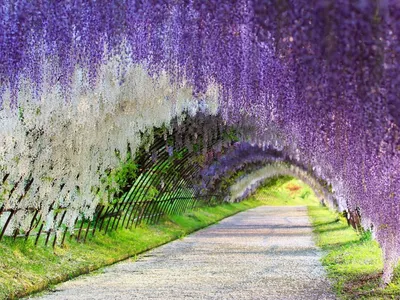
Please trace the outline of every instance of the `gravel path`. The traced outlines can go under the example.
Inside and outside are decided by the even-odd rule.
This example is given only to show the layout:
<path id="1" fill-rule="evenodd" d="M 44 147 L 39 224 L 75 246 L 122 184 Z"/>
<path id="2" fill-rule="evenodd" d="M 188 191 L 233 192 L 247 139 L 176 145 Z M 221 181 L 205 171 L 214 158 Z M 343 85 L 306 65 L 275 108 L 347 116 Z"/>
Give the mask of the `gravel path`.
<path id="1" fill-rule="evenodd" d="M 313 241 L 311 224 L 308 219 L 306 207 L 270 207 L 264 206 L 240 213 L 184 238 L 165 245 L 146 253 L 135 262 L 129 260 L 104 269 L 101 274 L 81 277 L 57 286 L 54 291 L 45 295 L 40 299 L 275 299 L 308 299 L 335 299 L 323 268 L 319 262 L 320 254 Z"/>

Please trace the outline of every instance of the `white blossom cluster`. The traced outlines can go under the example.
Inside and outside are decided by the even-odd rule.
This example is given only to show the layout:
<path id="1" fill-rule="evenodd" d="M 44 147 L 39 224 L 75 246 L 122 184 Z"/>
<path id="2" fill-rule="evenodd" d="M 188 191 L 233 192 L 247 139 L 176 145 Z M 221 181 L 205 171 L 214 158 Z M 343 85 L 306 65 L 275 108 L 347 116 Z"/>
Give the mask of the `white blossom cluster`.
<path id="1" fill-rule="evenodd" d="M 127 157 L 128 143 L 133 153 L 141 144 L 141 134 L 151 135 L 152 128 L 170 125 L 171 119 L 187 114 L 193 115 L 200 109 L 215 115 L 218 109 L 218 85 L 210 84 L 207 92 L 199 99 L 194 99 L 191 87 L 187 83 L 172 84 L 166 73 L 150 76 L 144 65 L 135 64 L 125 59 L 124 72 L 121 72 L 121 58 L 115 55 L 102 64 L 94 87 L 89 85 L 89 71 L 76 65 L 67 100 L 60 84 L 51 84 L 49 78 L 53 68 L 57 67 L 56 63 L 48 62 L 43 65 L 44 78 L 40 97 L 34 97 L 35 89 L 29 80 L 21 80 L 18 93 L 18 107 L 11 108 L 12 95 L 8 88 L 3 95 L 3 104 L 0 112 L 0 207 L 17 210 L 12 220 L 12 225 L 7 228 L 8 235 L 17 227 L 25 231 L 29 226 L 32 215 L 30 208 L 39 209 L 43 220 L 47 219 L 46 228 L 54 227 L 59 220 L 53 220 L 53 212 L 49 213 L 51 205 L 53 210 L 60 207 L 67 208 L 67 213 L 63 221 L 64 225 L 71 228 L 76 220 L 83 215 L 89 219 L 100 201 L 106 201 L 111 197 L 101 180 L 105 170 L 114 168 L 120 163 L 114 152 L 119 151 L 122 161 Z M 4 225 L 9 214 L 5 213 L 0 217 L 0 226 Z M 34 179 L 29 189 L 25 194 L 25 188 L 30 179 Z"/>

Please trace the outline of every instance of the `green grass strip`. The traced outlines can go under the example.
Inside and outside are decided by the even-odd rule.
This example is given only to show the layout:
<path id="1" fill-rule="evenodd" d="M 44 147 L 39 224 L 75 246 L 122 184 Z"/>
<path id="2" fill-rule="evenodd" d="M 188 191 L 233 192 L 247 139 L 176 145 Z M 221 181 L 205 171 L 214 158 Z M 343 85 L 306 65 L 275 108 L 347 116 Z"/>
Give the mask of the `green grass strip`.
<path id="1" fill-rule="evenodd" d="M 334 212 L 320 205 L 311 188 L 295 178 L 282 177 L 272 179 L 253 196 L 241 203 L 225 204 L 213 207 L 206 207 L 164 220 L 159 225 L 142 225 L 135 229 L 114 231 L 107 234 L 98 234 L 84 243 L 79 243 L 73 240 L 67 242 L 66 247 L 56 247 L 34 246 L 31 241 L 26 242 L 20 241 L 14 242 L 8 241 L 0 243 L 0 299 L 12 299 L 43 290 L 61 282 L 128 258 L 134 259 L 139 254 L 217 222 L 222 219 L 242 211 L 262 205 L 279 206 L 289 206 L 306 205 L 314 228 L 316 244 L 323 249 L 322 263 L 326 269 L 335 291 L 340 299 L 400 299 L 400 268 L 396 269 L 393 281 L 390 285 L 383 289 L 379 287 L 383 267 L 379 245 L 372 238 L 369 232 L 360 234 L 347 225 L 346 220 Z"/>
<path id="2" fill-rule="evenodd" d="M 309 206 L 308 210 L 314 227 L 317 245 L 323 249 L 325 253 L 322 262 L 328 271 L 328 275 L 332 280 L 336 292 L 341 299 L 400 299 L 400 268 L 396 269 L 392 283 L 384 288 L 380 287 L 383 266 L 381 250 L 378 243 L 372 239 L 371 233 L 367 232 L 360 234 L 347 225 L 346 220 L 342 217 L 324 207 L 318 206 Z"/>
<path id="3" fill-rule="evenodd" d="M 156 225 L 141 225 L 130 230 L 122 229 L 105 234 L 99 233 L 92 238 L 88 238 L 87 243 L 80 243 L 69 239 L 64 247 L 34 246 L 32 241 L 4 241 L 0 243 L 0 299 L 13 299 L 44 290 L 53 285 L 126 259 L 176 239 L 217 222 L 236 213 L 264 204 L 254 199 L 250 199 L 240 203 L 224 204 L 213 207 L 206 207 L 181 215 L 173 216 Z"/>
<path id="4" fill-rule="evenodd" d="M 271 182 L 266 187 L 262 188 L 252 197 L 256 200 L 260 200 L 269 205 L 307 205 L 315 236 L 316 243 L 323 251 L 322 265 L 326 268 L 328 276 L 331 280 L 335 293 L 342 299 L 400 299 L 400 266 L 396 269 L 392 283 L 384 288 L 380 288 L 383 265 L 381 251 L 378 243 L 373 240 L 370 232 L 358 233 L 352 228 L 348 226 L 346 220 L 337 213 L 330 210 L 326 207 L 319 205 L 318 200 L 312 190 L 303 183 L 295 179 L 289 180 L 280 179 L 276 182 Z"/>

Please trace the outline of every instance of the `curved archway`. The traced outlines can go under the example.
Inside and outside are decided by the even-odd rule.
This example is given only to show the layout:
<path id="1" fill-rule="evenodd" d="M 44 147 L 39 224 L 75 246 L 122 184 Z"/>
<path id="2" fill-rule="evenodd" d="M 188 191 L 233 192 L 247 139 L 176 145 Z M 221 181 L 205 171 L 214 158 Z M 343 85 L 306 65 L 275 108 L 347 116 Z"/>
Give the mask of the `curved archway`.
<path id="1" fill-rule="evenodd" d="M 127 141 L 135 154 L 142 144 L 143 133 L 168 124 L 185 111 L 192 116 L 201 111 L 213 115 L 219 114 L 226 125 L 241 128 L 241 140 L 273 148 L 310 170 L 333 187 L 339 206 L 354 210 L 357 206 L 373 225 L 377 239 L 385 250 L 385 282 L 389 281 L 392 268 L 400 256 L 399 190 L 400 184 L 399 124 L 400 116 L 400 86 L 398 78 L 400 22 L 398 3 L 394 1 L 343 1 L 325 0 L 249 1 L 135 1 L 119 1 L 77 2 L 79 9 L 54 1 L 42 1 L 34 7 L 27 1 L 1 3 L 0 50 L 0 91 L 1 95 L 0 126 L 0 192 L 3 215 L 1 235 L 19 235 L 18 227 L 26 234 L 37 225 L 49 233 L 60 224 L 71 229 L 78 218 L 92 218 L 100 202 L 107 203 L 118 187 L 111 188 L 101 175 L 114 169 L 128 157 Z M 189 177 L 178 184 L 182 190 L 178 197 L 186 197 L 185 188 L 191 181 Z M 65 213 L 60 211 L 66 206 L 72 207 Z"/>

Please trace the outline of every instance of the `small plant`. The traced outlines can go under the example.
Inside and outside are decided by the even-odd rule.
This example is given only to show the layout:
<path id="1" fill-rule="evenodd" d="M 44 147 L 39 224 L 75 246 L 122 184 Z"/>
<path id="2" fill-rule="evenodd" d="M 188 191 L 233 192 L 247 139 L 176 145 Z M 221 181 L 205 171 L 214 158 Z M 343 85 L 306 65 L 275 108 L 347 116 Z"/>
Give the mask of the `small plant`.
<path id="1" fill-rule="evenodd" d="M 307 191 L 307 190 L 303 192 L 300 196 L 300 198 L 304 199 L 308 198 L 309 194 L 310 196 L 310 191 Z"/>
<path id="2" fill-rule="evenodd" d="M 104 175 L 101 181 L 108 187 L 107 190 L 108 195 L 100 195 L 99 194 L 100 198 L 107 197 L 108 201 L 112 201 L 116 198 L 120 198 L 124 193 L 128 191 L 132 184 L 138 176 L 138 166 L 129 155 L 126 161 L 120 161 L 120 166 L 112 170 L 107 170 Z"/>
<path id="3" fill-rule="evenodd" d="M 373 239 L 372 235 L 372 231 L 370 230 L 365 230 L 360 233 L 360 236 L 361 234 L 360 241 L 363 242 L 372 241 Z"/>

